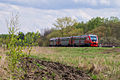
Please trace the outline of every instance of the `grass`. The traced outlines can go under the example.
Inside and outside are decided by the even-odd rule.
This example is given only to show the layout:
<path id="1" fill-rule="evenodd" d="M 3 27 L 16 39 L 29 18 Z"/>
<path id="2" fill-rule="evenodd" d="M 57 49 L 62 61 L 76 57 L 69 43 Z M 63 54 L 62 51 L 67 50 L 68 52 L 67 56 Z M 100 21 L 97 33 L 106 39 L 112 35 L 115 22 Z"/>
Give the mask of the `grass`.
<path id="1" fill-rule="evenodd" d="M 7 80 L 7 77 L 9 77 L 9 73 L 7 72 L 8 70 L 7 65 L 8 67 L 8 64 L 6 58 L 5 52 L 1 47 L 0 49 L 0 80 Z"/>
<path id="2" fill-rule="evenodd" d="M 77 67 L 81 70 L 83 70 L 87 72 L 93 79 L 108 80 L 120 80 L 120 74 L 119 76 L 120 72 L 120 48 L 110 48 L 94 47 L 77 47 L 73 48 L 69 47 L 51 47 L 53 48 L 45 47 L 34 47 L 31 53 L 31 55 L 37 58 L 39 58 L 55 61 L 53 62 L 58 62 L 72 66 Z"/>

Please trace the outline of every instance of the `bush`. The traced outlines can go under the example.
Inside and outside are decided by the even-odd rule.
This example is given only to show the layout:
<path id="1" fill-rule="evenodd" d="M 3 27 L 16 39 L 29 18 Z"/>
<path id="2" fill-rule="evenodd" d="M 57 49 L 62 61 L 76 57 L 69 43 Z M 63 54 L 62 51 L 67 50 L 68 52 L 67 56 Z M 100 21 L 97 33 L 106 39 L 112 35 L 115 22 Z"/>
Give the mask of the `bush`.
<path id="1" fill-rule="evenodd" d="M 120 40 L 119 40 L 114 37 L 104 37 L 100 39 L 100 44 L 112 46 L 119 46 L 120 44 Z"/>

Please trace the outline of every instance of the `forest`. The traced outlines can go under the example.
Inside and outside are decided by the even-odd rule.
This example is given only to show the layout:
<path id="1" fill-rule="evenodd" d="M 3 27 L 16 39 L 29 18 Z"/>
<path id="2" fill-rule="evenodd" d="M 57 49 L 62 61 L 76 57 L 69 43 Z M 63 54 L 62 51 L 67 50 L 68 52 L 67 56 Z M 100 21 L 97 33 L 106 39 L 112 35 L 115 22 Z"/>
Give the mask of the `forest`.
<path id="1" fill-rule="evenodd" d="M 26 34 L 22 32 L 18 32 L 15 36 L 17 37 L 18 41 L 16 44 L 21 46 L 25 45 L 38 46 L 48 46 L 49 44 L 49 39 L 55 37 L 59 37 L 76 36 L 88 34 L 93 34 L 98 35 L 99 40 L 99 44 L 106 45 L 110 45 L 119 46 L 120 44 L 120 19 L 117 17 L 113 17 L 113 16 L 109 18 L 103 18 L 99 17 L 93 18 L 91 20 L 84 22 L 86 21 L 82 21 L 80 22 L 75 19 L 70 18 L 72 17 L 67 17 L 57 18 L 55 22 L 53 24 L 55 27 L 48 30 L 46 29 L 44 30 L 44 34 L 42 34 L 39 32 L 27 32 Z M 4 45 L 5 44 L 9 43 L 9 39 L 10 35 L 8 34 L 0 34 L 0 46 Z"/>

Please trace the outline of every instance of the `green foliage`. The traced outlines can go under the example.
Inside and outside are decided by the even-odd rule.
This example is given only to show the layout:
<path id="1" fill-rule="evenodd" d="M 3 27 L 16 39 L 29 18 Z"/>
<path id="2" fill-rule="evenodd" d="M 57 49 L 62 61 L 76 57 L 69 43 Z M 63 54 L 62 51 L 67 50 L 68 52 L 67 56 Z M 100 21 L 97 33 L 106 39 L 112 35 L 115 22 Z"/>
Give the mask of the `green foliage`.
<path id="1" fill-rule="evenodd" d="M 74 20 L 70 17 L 64 17 L 62 18 L 57 18 L 56 23 L 52 24 L 59 30 L 60 30 L 60 32 L 63 38 L 65 32 L 64 31 L 65 28 L 69 27 L 73 27 L 76 22 L 75 18 Z"/>
<path id="2" fill-rule="evenodd" d="M 40 37 L 40 33 L 39 32 L 35 33 L 33 32 L 29 32 L 25 35 L 24 40 L 26 44 L 27 47 L 28 45 L 28 52 L 29 56 L 32 49 L 32 46 L 37 46 L 38 44 L 38 42 L 36 41 L 38 41 Z"/>
<path id="3" fill-rule="evenodd" d="M 18 39 L 24 40 L 24 36 L 25 36 L 23 32 L 19 32 L 18 34 L 19 38 Z"/>
<path id="4" fill-rule="evenodd" d="M 7 23 L 8 25 L 9 32 L 9 36 L 7 38 L 9 41 L 9 43 L 7 43 L 7 47 L 9 51 L 7 54 L 8 56 L 9 54 L 8 58 L 9 64 L 10 74 L 12 74 L 12 78 L 13 80 L 18 78 L 18 76 L 13 76 L 16 75 L 20 75 L 19 72 L 20 70 L 21 72 L 21 67 L 20 69 L 17 65 L 19 62 L 21 58 L 26 57 L 28 56 L 23 53 L 23 48 L 24 50 L 25 46 L 22 46 L 24 45 L 19 43 L 24 43 L 24 40 L 23 35 L 24 37 L 23 33 L 19 32 L 18 36 L 17 33 L 18 27 L 17 29 L 18 21 L 17 23 L 18 17 L 16 16 L 12 16 L 12 18 L 11 18 L 9 23 Z"/>
<path id="5" fill-rule="evenodd" d="M 53 72 L 52 75 L 54 77 L 57 75 Z"/>
<path id="6" fill-rule="evenodd" d="M 72 18 L 70 17 L 65 17 L 61 18 L 57 18 L 56 23 L 52 25 L 56 26 L 56 28 L 61 29 L 71 26 L 73 26 L 76 22 L 76 20 L 72 20 Z"/>
<path id="7" fill-rule="evenodd" d="M 46 78 L 44 77 L 42 77 L 42 80 L 46 80 Z"/>
<path id="8" fill-rule="evenodd" d="M 98 27 L 104 23 L 104 18 L 96 17 L 98 18 L 93 18 L 86 23 L 87 24 L 87 28 L 83 31 L 87 32 L 92 30 Z"/>
<path id="9" fill-rule="evenodd" d="M 3 56 L 0 56 L 0 60 L 2 57 Z"/>
<path id="10" fill-rule="evenodd" d="M 14 35 L 12 34 L 8 35 L 10 34 L 1 34 L 0 37 L 0 46 L 2 46 L 2 44 L 6 44 L 10 43 L 10 38 L 14 36 L 15 38 L 16 36 L 17 43 L 16 41 L 16 45 L 25 46 L 26 45 L 27 46 L 31 45 L 29 46 L 37 46 L 39 41 L 40 35 L 40 33 L 39 32 L 33 33 L 35 32 L 29 32 L 26 34 L 22 33 L 24 32 L 17 32 L 19 33 L 12 32 L 8 32 L 11 33 L 15 33 Z M 11 30 L 10 29 L 10 31 L 11 31 Z"/>
<path id="11" fill-rule="evenodd" d="M 0 34 L 0 38 L 4 39 L 8 39 L 6 38 L 10 35 L 6 34 Z"/>
<path id="12" fill-rule="evenodd" d="M 97 75 L 92 75 L 92 79 L 94 80 L 98 80 Z"/>
<path id="13" fill-rule="evenodd" d="M 98 35 L 99 39 L 100 38 L 105 36 L 106 29 L 107 30 L 105 26 L 100 26 L 86 33 L 89 34 L 94 34 Z"/>
<path id="14" fill-rule="evenodd" d="M 116 23 L 120 21 L 120 19 L 117 17 L 111 16 L 109 20 L 106 20 L 109 22 Z"/>
<path id="15" fill-rule="evenodd" d="M 18 47 L 16 43 L 20 42 L 20 40 L 18 40 L 18 36 L 16 36 L 15 37 L 14 32 L 8 32 L 13 34 L 10 34 L 9 40 L 11 41 L 7 44 L 8 46 L 8 48 L 10 52 L 8 53 L 9 55 L 9 63 L 10 61 L 9 67 L 12 73 L 13 71 L 13 73 L 18 70 L 19 70 L 17 66 L 16 66 L 19 61 L 22 57 L 26 57 L 25 56 L 22 51 L 23 49 L 23 47 L 19 45 Z"/>
<path id="16" fill-rule="evenodd" d="M 57 37 L 61 37 L 62 36 L 60 32 L 60 30 L 54 30 L 52 33 L 48 34 L 47 38 Z"/>
<path id="17" fill-rule="evenodd" d="M 83 29 L 83 33 L 85 34 L 87 30 L 87 24 L 82 21 L 83 22 L 79 22 L 79 23 L 75 25 L 75 28 L 80 29 L 78 28 Z"/>
<path id="18" fill-rule="evenodd" d="M 37 41 L 40 37 L 40 33 L 38 32 L 36 33 L 32 32 L 28 32 L 25 36 L 25 44 L 26 42 L 28 46 L 29 46 L 37 45 L 38 44 Z"/>
<path id="19" fill-rule="evenodd" d="M 78 29 L 74 27 L 66 27 L 64 30 L 64 36 L 67 36 L 65 37 L 70 36 L 76 36 L 84 34 L 83 33 L 83 29 L 79 28 Z"/>
<path id="20" fill-rule="evenodd" d="M 38 62 L 37 65 L 40 69 L 44 69 L 44 66 L 41 66 Z"/>
<path id="21" fill-rule="evenodd" d="M 120 41 L 117 39 L 115 38 L 117 37 L 102 37 L 100 41 L 100 43 L 104 44 L 105 45 L 110 45 L 119 46 L 120 45 Z"/>
<path id="22" fill-rule="evenodd" d="M 0 34 L 0 45 L 1 47 L 4 43 L 5 44 L 9 43 L 9 38 L 8 40 L 9 35 L 7 34 Z"/>

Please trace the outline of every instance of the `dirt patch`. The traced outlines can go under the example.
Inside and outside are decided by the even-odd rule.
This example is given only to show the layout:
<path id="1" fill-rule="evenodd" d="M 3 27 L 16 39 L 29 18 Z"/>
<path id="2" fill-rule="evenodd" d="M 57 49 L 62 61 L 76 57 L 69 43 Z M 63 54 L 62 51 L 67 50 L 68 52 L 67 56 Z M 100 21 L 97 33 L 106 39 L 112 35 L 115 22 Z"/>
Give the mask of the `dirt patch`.
<path id="1" fill-rule="evenodd" d="M 25 73 L 21 75 L 23 77 L 22 80 L 91 80 L 91 78 L 86 74 L 82 71 L 77 69 L 78 68 L 76 68 L 69 66 L 64 65 L 56 62 L 47 61 L 37 60 L 39 59 L 28 58 L 24 58 L 23 60 L 22 58 L 20 65 L 19 63 L 19 67 L 21 67 Z"/>

